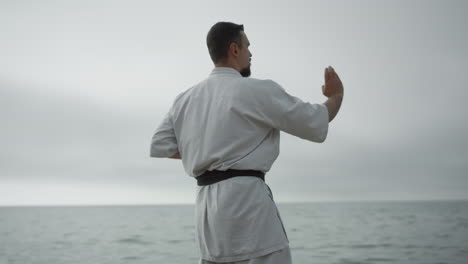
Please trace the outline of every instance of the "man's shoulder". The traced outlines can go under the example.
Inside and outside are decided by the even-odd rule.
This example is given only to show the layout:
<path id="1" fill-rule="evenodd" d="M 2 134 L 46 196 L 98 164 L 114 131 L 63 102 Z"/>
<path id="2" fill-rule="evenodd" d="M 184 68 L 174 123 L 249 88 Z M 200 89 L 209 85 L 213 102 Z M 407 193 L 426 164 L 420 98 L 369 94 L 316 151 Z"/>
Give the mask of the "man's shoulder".
<path id="1" fill-rule="evenodd" d="M 192 86 L 178 94 L 174 100 L 174 104 L 189 96 L 196 90 L 201 87 L 206 83 L 207 79 L 205 79 Z"/>

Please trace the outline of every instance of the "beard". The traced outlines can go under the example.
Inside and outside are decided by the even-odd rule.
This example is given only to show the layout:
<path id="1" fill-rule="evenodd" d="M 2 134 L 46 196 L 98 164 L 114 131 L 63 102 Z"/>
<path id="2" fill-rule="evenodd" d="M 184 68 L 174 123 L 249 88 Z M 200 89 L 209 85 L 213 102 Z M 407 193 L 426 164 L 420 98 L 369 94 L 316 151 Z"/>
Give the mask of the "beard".
<path id="1" fill-rule="evenodd" d="M 241 69 L 240 73 L 242 77 L 249 77 L 251 74 L 250 65 L 246 67 L 242 69 Z"/>

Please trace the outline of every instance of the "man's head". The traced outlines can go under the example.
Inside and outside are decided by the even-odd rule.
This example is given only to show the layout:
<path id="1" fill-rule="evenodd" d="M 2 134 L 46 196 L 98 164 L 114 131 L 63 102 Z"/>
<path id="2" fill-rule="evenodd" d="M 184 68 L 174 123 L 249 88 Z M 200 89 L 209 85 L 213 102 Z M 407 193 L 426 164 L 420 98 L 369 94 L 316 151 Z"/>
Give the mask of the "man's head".
<path id="1" fill-rule="evenodd" d="M 215 65 L 219 67 L 224 66 L 233 68 L 239 71 L 242 76 L 246 77 L 250 76 L 250 59 L 252 55 L 249 50 L 249 46 L 250 44 L 245 34 L 243 25 L 239 25 L 228 22 L 218 22 L 209 30 L 207 37 L 207 44 L 210 56 Z"/>

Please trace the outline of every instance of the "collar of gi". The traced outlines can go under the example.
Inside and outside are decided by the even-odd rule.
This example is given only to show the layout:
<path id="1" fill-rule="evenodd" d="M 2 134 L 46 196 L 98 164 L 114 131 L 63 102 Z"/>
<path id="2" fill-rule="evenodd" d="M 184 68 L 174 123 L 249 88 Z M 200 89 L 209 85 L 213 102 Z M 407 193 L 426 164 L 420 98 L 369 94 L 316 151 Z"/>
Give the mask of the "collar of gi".
<path id="1" fill-rule="evenodd" d="M 212 75 L 224 74 L 231 75 L 239 77 L 242 77 L 240 73 L 236 70 L 232 68 L 228 67 L 216 67 L 212 70 L 211 75 Z"/>

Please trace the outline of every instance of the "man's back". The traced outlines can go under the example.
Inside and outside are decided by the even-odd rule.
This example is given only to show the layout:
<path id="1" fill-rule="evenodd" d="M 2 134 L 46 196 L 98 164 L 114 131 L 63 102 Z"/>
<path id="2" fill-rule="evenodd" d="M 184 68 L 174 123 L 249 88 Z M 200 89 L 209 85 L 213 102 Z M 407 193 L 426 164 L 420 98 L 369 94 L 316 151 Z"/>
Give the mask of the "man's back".
<path id="1" fill-rule="evenodd" d="M 174 106 L 173 112 L 174 130 L 179 142 L 179 150 L 182 157 L 188 157 L 183 162 L 187 172 L 193 176 L 197 176 L 208 170 L 246 169 L 257 170 L 266 172 L 278 155 L 277 141 L 279 140 L 278 131 L 262 123 L 259 117 L 259 112 L 253 104 L 255 100 L 254 96 L 258 96 L 261 86 L 253 87 L 249 86 L 254 80 L 241 77 L 237 72 L 229 68 L 217 68 L 208 78 L 179 97 Z"/>

